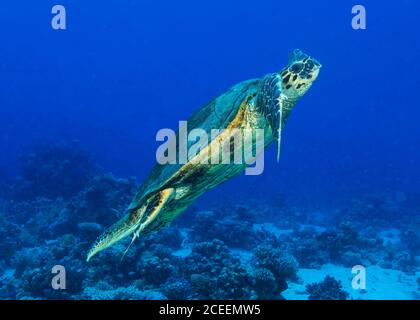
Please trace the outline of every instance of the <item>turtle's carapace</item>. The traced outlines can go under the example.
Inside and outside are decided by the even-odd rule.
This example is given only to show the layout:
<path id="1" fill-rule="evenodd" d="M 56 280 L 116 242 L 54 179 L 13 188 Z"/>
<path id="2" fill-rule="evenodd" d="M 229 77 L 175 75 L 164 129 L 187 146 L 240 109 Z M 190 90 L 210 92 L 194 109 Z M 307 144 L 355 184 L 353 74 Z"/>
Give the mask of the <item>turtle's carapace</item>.
<path id="1" fill-rule="evenodd" d="M 261 141 L 250 140 L 252 144 L 263 143 L 264 147 L 268 147 L 273 141 L 277 141 L 278 147 L 278 157 L 280 152 L 281 133 L 288 118 L 297 101 L 306 93 L 318 76 L 321 66 L 316 60 L 299 50 L 294 50 L 290 57 L 288 65 L 284 69 L 277 73 L 270 74 L 262 78 L 242 82 L 236 85 L 198 110 L 188 121 L 188 131 L 196 129 L 205 129 L 209 137 L 213 129 L 220 129 L 222 133 L 218 136 L 199 152 L 196 157 L 208 157 L 212 148 L 216 148 L 218 140 L 228 137 L 233 130 L 257 130 L 264 129 L 264 135 L 260 137 Z M 246 162 L 239 164 L 218 164 L 206 163 L 195 159 L 183 164 L 157 164 L 143 184 L 128 209 L 124 217 L 113 225 L 100 236 L 89 252 L 87 257 L 88 261 L 96 254 L 129 235 L 133 235 L 132 242 L 141 234 L 150 233 L 168 225 L 196 199 L 208 190 L 241 173 L 247 166 Z"/>

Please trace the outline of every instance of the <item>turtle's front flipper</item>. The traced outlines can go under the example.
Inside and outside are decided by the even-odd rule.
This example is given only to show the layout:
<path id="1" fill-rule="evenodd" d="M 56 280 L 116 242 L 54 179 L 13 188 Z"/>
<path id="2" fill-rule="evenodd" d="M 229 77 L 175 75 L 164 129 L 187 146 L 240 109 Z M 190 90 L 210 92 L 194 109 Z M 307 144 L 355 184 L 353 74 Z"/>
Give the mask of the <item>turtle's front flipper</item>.
<path id="1" fill-rule="evenodd" d="M 134 232 L 132 242 L 136 239 L 143 230 L 153 221 L 164 206 L 175 194 L 173 187 L 158 192 L 150 197 L 140 208 L 132 210 L 129 213 L 103 233 L 98 239 L 87 255 L 87 261 L 89 261 L 93 256 L 127 236 L 128 236 Z"/>

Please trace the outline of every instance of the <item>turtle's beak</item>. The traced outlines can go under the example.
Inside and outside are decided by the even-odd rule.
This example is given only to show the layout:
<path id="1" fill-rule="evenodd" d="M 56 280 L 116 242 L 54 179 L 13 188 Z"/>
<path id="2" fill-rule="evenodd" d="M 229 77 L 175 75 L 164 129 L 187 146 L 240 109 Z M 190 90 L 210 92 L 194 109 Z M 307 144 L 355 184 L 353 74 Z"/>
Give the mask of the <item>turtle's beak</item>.
<path id="1" fill-rule="evenodd" d="M 314 63 L 317 63 L 314 66 L 314 67 L 311 73 L 313 78 L 313 82 L 314 81 L 318 78 L 320 71 L 320 70 L 322 67 L 322 65 L 318 62 L 315 60 L 314 59 Z"/>
<path id="2" fill-rule="evenodd" d="M 316 59 L 312 58 L 313 61 L 316 68 L 317 67 L 318 69 L 322 68 L 322 64 L 318 61 Z"/>
<path id="3" fill-rule="evenodd" d="M 310 83 L 311 84 L 318 78 L 322 65 L 315 59 L 311 57 L 308 57 L 304 64 L 304 68 L 303 69 L 299 75 L 302 80 Z"/>

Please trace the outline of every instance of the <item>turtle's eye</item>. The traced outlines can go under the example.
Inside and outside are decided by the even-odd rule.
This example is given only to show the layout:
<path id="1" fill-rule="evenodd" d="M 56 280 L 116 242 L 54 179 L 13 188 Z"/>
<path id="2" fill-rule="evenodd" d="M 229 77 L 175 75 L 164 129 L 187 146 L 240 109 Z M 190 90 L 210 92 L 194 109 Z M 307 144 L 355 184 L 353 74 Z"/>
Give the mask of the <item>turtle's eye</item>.
<path id="1" fill-rule="evenodd" d="M 298 73 L 302 71 L 304 67 L 303 63 L 296 63 L 291 66 L 291 70 L 292 72 L 297 74 Z"/>

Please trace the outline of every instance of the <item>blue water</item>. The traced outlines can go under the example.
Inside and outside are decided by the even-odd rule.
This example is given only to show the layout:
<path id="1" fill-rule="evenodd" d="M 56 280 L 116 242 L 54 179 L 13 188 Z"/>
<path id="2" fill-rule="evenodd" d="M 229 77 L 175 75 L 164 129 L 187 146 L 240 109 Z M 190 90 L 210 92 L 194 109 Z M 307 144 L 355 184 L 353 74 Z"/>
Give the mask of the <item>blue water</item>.
<path id="1" fill-rule="evenodd" d="M 367 11 L 367 29 L 355 31 L 351 26 L 353 1 L 281 1 L 277 0 L 195 1 L 62 1 L 67 10 L 67 30 L 51 29 L 51 8 L 57 1 L 3 1 L 0 7 L 0 170 L 12 179 L 21 174 L 19 157 L 33 152 L 36 145 L 77 142 L 104 170 L 119 178 L 135 177 L 140 184 L 155 163 L 156 133 L 161 128 L 177 128 L 178 121 L 187 119 L 195 110 L 236 83 L 277 71 L 285 66 L 289 53 L 297 47 L 320 60 L 323 66 L 319 78 L 294 110 L 283 136 L 281 161 L 277 164 L 275 147 L 267 151 L 264 174 L 256 177 L 240 176 L 209 192 L 194 206 L 200 210 L 249 201 L 252 205 L 268 203 L 280 195 L 292 206 L 308 212 L 322 211 L 326 214 L 338 210 L 339 204 L 370 196 L 407 199 L 409 228 L 417 228 L 420 199 L 420 148 L 419 103 L 420 45 L 418 38 L 420 5 L 415 1 L 363 1 Z M 15 269 L 6 258 L 2 269 Z M 275 220 L 280 223 L 286 218 L 279 214 Z M 419 267 L 414 253 L 414 272 Z M 398 212 L 390 220 L 400 216 Z"/>

